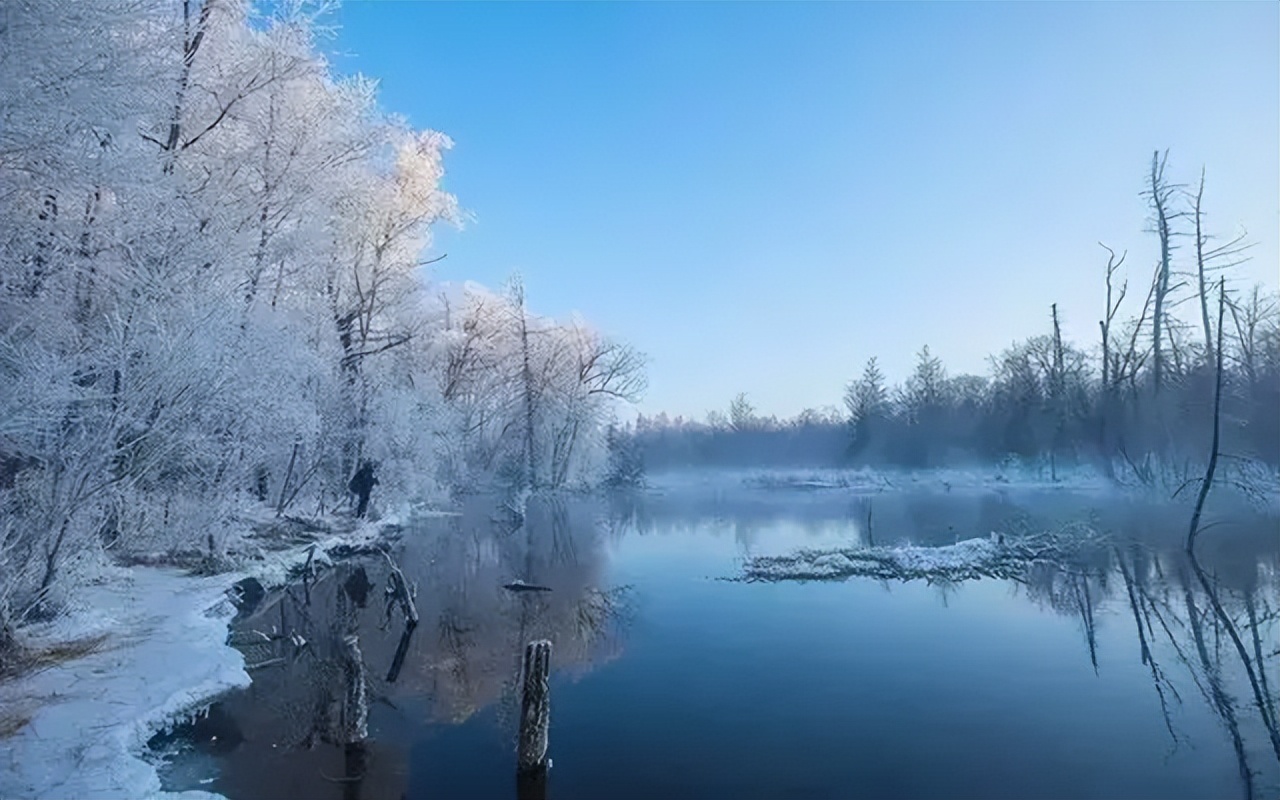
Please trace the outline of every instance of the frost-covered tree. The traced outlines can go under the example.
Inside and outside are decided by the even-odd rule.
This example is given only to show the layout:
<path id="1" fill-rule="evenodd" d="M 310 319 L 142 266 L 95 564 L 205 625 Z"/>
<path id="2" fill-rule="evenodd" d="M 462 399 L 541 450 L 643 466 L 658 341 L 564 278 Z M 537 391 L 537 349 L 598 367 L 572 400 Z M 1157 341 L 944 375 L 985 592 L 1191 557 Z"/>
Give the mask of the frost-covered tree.
<path id="1" fill-rule="evenodd" d="M 442 466 L 454 484 L 472 488 L 492 485 L 494 481 L 553 488 L 590 482 L 602 465 L 605 431 L 615 402 L 637 400 L 644 387 L 644 358 L 632 348 L 605 337 L 580 320 L 555 321 L 528 312 L 519 293 L 495 294 L 475 285 L 468 285 L 438 300 L 444 323 L 432 346 L 431 358 L 436 381 L 450 408 L 451 420 L 440 433 L 448 454 Z"/>
<path id="2" fill-rule="evenodd" d="M 412 127 L 379 109 L 372 81 L 334 76 L 320 49 L 319 5 L 225 0 L 17 1 L 0 8 L 0 517 L 0 629 L 55 606 L 58 593 L 103 557 L 145 551 L 196 554 L 213 566 L 243 544 L 244 512 L 258 503 L 277 512 L 332 510 L 346 502 L 346 481 L 362 458 L 381 462 L 379 499 L 393 502 L 466 487 L 475 476 L 494 478 L 516 453 L 522 395 L 534 398 L 536 484 L 554 486 L 598 480 L 610 403 L 643 389 L 643 359 L 579 322 L 555 323 L 526 312 L 528 347 L 517 347 L 511 303 L 497 296 L 471 291 L 459 311 L 429 299 L 424 281 L 435 226 L 460 220 L 456 200 L 443 186 L 448 137 Z"/>
<path id="3" fill-rule="evenodd" d="M 606 447 L 608 458 L 605 474 L 605 485 L 616 488 L 629 488 L 643 485 L 645 473 L 643 455 L 634 437 L 629 436 L 612 423 L 606 430 Z"/>
<path id="4" fill-rule="evenodd" d="M 738 393 L 730 403 L 728 414 L 729 423 L 733 430 L 740 432 L 751 430 L 759 426 L 759 421 L 756 415 L 756 410 L 745 393 Z"/>

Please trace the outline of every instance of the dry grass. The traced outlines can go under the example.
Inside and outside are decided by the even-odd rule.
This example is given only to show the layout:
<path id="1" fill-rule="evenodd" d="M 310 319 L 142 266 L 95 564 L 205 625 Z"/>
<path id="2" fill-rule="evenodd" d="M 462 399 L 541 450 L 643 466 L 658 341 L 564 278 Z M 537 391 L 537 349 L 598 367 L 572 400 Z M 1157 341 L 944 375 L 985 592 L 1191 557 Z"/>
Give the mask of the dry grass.
<path id="1" fill-rule="evenodd" d="M 0 740 L 6 739 L 16 734 L 31 721 L 32 715 L 25 710 L 7 709 L 0 713 Z"/>
<path id="2" fill-rule="evenodd" d="M 0 670 L 0 681 L 7 681 L 33 672 L 37 672 L 71 662 L 102 650 L 105 646 L 109 636 L 104 633 L 33 648 L 29 648 L 7 655 Z M 0 730 L 6 730 L 4 719 L 0 717 Z"/>

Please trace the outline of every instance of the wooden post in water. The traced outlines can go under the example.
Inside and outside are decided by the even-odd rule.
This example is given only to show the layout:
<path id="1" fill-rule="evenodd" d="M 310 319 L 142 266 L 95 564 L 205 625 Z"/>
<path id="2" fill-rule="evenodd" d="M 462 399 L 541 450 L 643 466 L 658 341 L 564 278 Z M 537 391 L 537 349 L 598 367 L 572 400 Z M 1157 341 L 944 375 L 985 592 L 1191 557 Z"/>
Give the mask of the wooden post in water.
<path id="1" fill-rule="evenodd" d="M 547 761 L 549 717 L 549 680 L 551 644 L 547 639 L 527 643 L 523 658 L 521 711 L 518 746 L 518 775 L 522 775 L 545 772 Z"/>

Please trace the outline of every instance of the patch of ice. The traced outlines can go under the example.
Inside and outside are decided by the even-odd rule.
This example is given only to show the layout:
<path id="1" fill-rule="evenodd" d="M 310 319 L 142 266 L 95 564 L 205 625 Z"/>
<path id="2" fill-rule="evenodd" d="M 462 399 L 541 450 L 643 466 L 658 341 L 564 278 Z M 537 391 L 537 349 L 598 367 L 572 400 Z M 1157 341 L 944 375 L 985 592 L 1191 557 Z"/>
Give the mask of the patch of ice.
<path id="1" fill-rule="evenodd" d="M 986 538 L 974 538 L 939 547 L 904 545 L 889 547 L 861 547 L 824 550 L 803 550 L 787 555 L 753 557 L 744 562 L 742 578 L 754 581 L 826 580 L 858 576 L 901 580 L 924 579 L 964 580 L 986 577 L 1008 578 L 1021 576 L 1036 561 L 1065 560 L 1081 549 L 1102 541 L 1098 534 L 1081 528 L 1063 535 L 1041 534 L 1012 538 L 996 535 Z"/>
<path id="2" fill-rule="evenodd" d="M 29 798 L 216 800 L 221 796 L 203 791 L 163 793 L 156 768 L 141 757 L 151 736 L 197 713 L 217 697 L 250 684 L 241 653 L 227 644 L 228 626 L 236 611 L 226 591 L 235 582 L 251 575 L 268 587 L 285 583 L 291 569 L 305 563 L 311 544 L 268 555 L 249 570 L 200 578 L 176 569 L 108 567 L 79 593 L 70 614 L 56 623 L 23 632 L 31 644 L 63 642 L 91 635 L 105 635 L 103 646 L 95 652 L 0 685 L 0 710 L 31 715 L 28 722 L 3 742 L 6 757 L 0 760 L 0 797 L 10 800 Z M 389 515 L 376 522 L 366 522 L 350 533 L 335 535 L 316 543 L 315 558 L 328 561 L 325 551 L 339 545 L 373 545 L 387 525 L 398 523 L 402 516 Z"/>
<path id="3" fill-rule="evenodd" d="M 7 798 L 148 798 L 162 795 L 157 770 L 140 757 L 150 736 L 218 696 L 249 684 L 240 653 L 225 645 L 228 624 L 235 612 L 224 591 L 234 578 L 227 576 L 196 578 L 172 569 L 139 568 L 83 591 L 81 600 L 111 618 L 96 617 L 87 629 L 108 635 L 100 651 L 0 686 L 0 706 L 9 709 L 31 709 L 31 721 L 4 742 L 8 757 L 0 765 L 0 796 Z"/>

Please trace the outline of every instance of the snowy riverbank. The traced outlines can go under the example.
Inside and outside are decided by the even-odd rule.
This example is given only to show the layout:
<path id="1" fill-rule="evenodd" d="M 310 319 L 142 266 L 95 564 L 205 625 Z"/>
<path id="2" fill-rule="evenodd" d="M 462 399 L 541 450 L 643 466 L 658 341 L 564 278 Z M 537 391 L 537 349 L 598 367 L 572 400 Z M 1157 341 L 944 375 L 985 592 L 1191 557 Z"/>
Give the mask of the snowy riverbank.
<path id="1" fill-rule="evenodd" d="M 0 798 L 66 800 L 165 798 L 179 800 L 217 797 L 203 792 L 163 793 L 155 766 L 144 758 L 147 742 L 154 734 L 201 711 L 220 696 L 250 684 L 241 652 L 226 644 L 229 624 L 236 612 L 228 591 L 236 581 L 252 576 L 268 587 L 285 583 L 290 569 L 306 562 L 312 542 L 278 551 L 239 571 L 201 578 L 174 568 L 110 567 L 81 591 L 69 613 L 56 622 L 26 632 L 28 643 L 34 647 L 100 636 L 102 644 L 84 655 L 0 684 L 0 713 L 11 733 L 1 741 L 5 755 L 0 760 Z M 317 559 L 336 548 L 375 544 L 406 515 L 394 515 L 315 541 Z"/>

